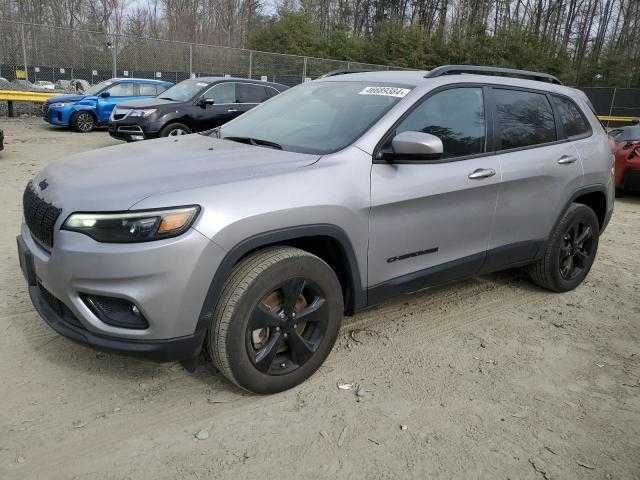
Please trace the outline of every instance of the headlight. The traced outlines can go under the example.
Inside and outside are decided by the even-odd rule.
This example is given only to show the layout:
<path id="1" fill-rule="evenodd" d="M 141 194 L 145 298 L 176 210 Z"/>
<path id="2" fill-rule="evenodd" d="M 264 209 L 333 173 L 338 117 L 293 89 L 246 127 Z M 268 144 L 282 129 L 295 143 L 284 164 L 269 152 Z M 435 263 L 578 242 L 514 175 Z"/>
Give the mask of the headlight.
<path id="1" fill-rule="evenodd" d="M 186 231 L 192 224 L 200 209 L 197 205 L 150 211 L 136 211 L 117 213 L 72 213 L 63 224 L 62 229 L 81 233 L 89 236 L 98 242 L 119 243 L 145 242 L 178 236 Z"/>
<path id="2" fill-rule="evenodd" d="M 52 108 L 61 108 L 65 107 L 71 103 L 69 102 L 52 102 L 49 107 Z"/>
<path id="3" fill-rule="evenodd" d="M 128 116 L 131 117 L 147 117 L 153 114 L 158 110 L 156 109 L 135 109 L 130 112 Z"/>

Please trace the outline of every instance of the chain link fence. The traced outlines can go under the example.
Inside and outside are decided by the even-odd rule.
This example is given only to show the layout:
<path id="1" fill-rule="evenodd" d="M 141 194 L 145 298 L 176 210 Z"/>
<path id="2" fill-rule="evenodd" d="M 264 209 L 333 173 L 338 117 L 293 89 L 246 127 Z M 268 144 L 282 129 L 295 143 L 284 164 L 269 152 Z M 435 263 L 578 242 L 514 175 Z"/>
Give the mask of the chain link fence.
<path id="1" fill-rule="evenodd" d="M 86 85 L 115 77 L 159 78 L 176 83 L 191 77 L 226 75 L 268 80 L 292 86 L 334 70 L 376 70 L 401 69 L 396 67 L 339 60 L 263 52 L 254 50 L 181 42 L 124 35 L 113 35 L 97 32 L 2 20 L 0 24 L 0 89 L 18 89 L 43 91 L 53 88 L 57 91 L 73 91 Z M 625 88 L 589 87 L 584 89 L 594 105 L 598 114 L 629 117 L 640 117 L 640 89 Z"/>
<path id="2" fill-rule="evenodd" d="M 228 75 L 270 80 L 292 86 L 336 69 L 363 70 L 384 70 L 392 67 L 353 62 L 265 52 L 252 50 L 121 35 L 112 35 L 94 31 L 78 30 L 21 22 L 3 21 L 0 27 L 0 89 L 11 87 L 36 90 L 44 88 L 42 82 L 51 82 L 59 89 L 68 89 L 70 80 L 83 80 L 91 84 L 114 77 L 160 78 L 173 82 L 178 82 L 194 76 L 221 76 Z"/>
<path id="3" fill-rule="evenodd" d="M 582 89 L 590 99 L 598 115 L 613 117 L 632 118 L 640 118 L 640 88 L 634 88 L 596 87 L 587 87 Z M 608 127 L 616 126 L 631 122 L 625 121 L 621 121 L 613 122 L 608 120 L 603 123 Z"/>

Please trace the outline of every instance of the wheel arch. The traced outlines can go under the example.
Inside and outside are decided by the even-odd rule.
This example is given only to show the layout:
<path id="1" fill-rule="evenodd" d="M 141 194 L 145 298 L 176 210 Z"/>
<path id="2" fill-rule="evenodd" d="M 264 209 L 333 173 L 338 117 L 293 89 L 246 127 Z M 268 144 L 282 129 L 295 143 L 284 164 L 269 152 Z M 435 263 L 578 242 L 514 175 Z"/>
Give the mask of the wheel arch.
<path id="1" fill-rule="evenodd" d="M 96 126 L 98 123 L 98 119 L 96 111 L 91 106 L 85 105 L 74 106 L 70 112 L 69 119 L 70 124 L 72 122 L 75 116 L 81 113 L 89 113 L 93 118 Z"/>
<path id="2" fill-rule="evenodd" d="M 575 191 L 568 200 L 555 222 L 551 231 L 553 232 L 569 208 L 573 203 L 579 203 L 588 206 L 594 210 L 598 219 L 600 231 L 603 231 L 609 221 L 607 207 L 608 207 L 607 194 L 607 186 L 598 184 L 581 188 Z"/>
<path id="3" fill-rule="evenodd" d="M 183 124 L 190 128 L 194 132 L 193 124 L 190 117 L 183 113 L 177 114 L 174 112 L 172 112 L 162 117 L 161 118 L 161 125 L 158 130 L 158 132 L 162 131 L 166 127 L 171 124 L 176 123 Z"/>
<path id="4" fill-rule="evenodd" d="M 366 306 L 366 291 L 362 286 L 357 259 L 351 243 L 346 233 L 340 227 L 330 224 L 313 224 L 273 230 L 255 235 L 240 242 L 228 251 L 214 275 L 206 295 L 198 321 L 196 331 L 206 328 L 215 308 L 224 284 L 230 273 L 237 263 L 251 254 L 264 248 L 277 245 L 283 245 L 297 247 L 321 258 L 333 268 L 341 284 L 345 303 L 345 310 L 348 315 Z"/>

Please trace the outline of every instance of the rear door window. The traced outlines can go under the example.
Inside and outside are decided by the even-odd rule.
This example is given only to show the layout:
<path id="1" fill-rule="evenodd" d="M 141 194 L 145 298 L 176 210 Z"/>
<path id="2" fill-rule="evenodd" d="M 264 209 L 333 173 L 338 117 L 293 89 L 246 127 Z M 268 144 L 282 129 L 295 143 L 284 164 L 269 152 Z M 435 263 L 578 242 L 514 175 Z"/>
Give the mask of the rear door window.
<path id="1" fill-rule="evenodd" d="M 264 86 L 260 85 L 241 83 L 239 83 L 237 87 L 237 95 L 239 103 L 260 103 L 264 101 L 268 98 L 267 93 Z"/>
<path id="2" fill-rule="evenodd" d="M 464 88 L 453 88 L 436 93 L 429 97 L 406 117 L 396 128 L 396 134 L 406 131 L 413 131 L 429 133 L 438 137 L 442 140 L 444 151 L 443 158 L 449 158 L 484 153 L 486 135 L 483 94 L 483 89 L 479 87 L 466 87 Z"/>
<path id="3" fill-rule="evenodd" d="M 571 100 L 567 98 L 553 95 L 552 98 L 558 114 L 558 119 L 562 127 L 565 136 L 570 137 L 586 135 L 591 131 L 587 121 L 577 105 Z"/>
<path id="4" fill-rule="evenodd" d="M 233 82 L 224 82 L 226 83 L 221 83 L 214 86 L 205 93 L 202 98 L 205 99 L 212 99 L 214 102 L 214 104 L 231 104 L 236 103 L 236 84 Z"/>
<path id="5" fill-rule="evenodd" d="M 108 91 L 112 97 L 117 97 L 134 96 L 134 86 L 132 82 L 123 82 L 115 85 L 111 87 Z"/>
<path id="6" fill-rule="evenodd" d="M 538 145 L 556 141 L 557 137 L 555 123 L 552 108 L 545 94 L 527 91 L 503 89 L 497 89 L 493 89 L 496 112 L 497 144 L 498 149 L 504 150 Z"/>
<path id="7" fill-rule="evenodd" d="M 156 85 L 155 84 L 145 83 L 141 83 L 143 84 L 139 84 L 139 95 L 142 96 L 155 96 L 157 93 Z"/>

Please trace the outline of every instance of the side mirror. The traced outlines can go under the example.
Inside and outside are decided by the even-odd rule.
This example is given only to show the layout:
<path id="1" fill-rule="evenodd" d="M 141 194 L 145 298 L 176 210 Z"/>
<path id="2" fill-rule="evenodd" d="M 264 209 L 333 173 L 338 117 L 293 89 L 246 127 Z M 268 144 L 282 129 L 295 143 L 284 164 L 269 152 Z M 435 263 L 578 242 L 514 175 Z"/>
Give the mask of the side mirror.
<path id="1" fill-rule="evenodd" d="M 391 161 L 415 161 L 436 160 L 442 157 L 444 150 L 442 140 L 436 136 L 428 133 L 413 131 L 405 131 L 395 136 L 391 143 L 392 152 L 386 153 L 383 156 Z"/>
<path id="2" fill-rule="evenodd" d="M 201 98 L 197 103 L 197 105 L 203 108 L 206 108 L 207 106 L 215 104 L 215 103 L 214 99 L 210 98 Z"/>
<path id="3" fill-rule="evenodd" d="M 103 98 L 106 98 L 111 96 L 110 92 L 106 91 L 105 92 L 101 92 L 99 96 Z"/>

